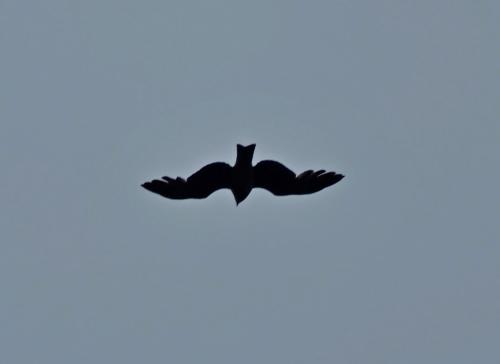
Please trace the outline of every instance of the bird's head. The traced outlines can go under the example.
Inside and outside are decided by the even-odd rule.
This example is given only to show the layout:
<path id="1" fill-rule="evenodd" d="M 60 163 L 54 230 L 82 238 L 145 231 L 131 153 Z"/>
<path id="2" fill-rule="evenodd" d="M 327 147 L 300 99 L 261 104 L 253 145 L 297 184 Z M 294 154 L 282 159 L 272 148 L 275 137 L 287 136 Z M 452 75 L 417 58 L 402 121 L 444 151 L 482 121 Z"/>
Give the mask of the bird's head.
<path id="1" fill-rule="evenodd" d="M 246 146 L 240 145 L 242 144 L 237 144 L 237 151 L 245 150 L 249 150 L 254 151 L 254 150 L 256 146 L 256 144 L 250 144 Z"/>
<path id="2" fill-rule="evenodd" d="M 247 164 L 252 162 L 254 152 L 256 145 L 257 144 L 251 144 L 246 146 L 240 145 L 242 144 L 237 144 L 237 155 L 236 162 L 239 163 L 245 163 Z"/>

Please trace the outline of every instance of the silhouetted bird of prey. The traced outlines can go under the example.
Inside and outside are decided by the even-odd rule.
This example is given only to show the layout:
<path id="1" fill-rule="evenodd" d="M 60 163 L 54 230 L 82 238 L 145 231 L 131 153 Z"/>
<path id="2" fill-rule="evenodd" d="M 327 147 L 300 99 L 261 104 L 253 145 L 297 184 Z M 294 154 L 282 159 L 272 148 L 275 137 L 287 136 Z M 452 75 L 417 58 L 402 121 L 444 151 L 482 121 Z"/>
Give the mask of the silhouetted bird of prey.
<path id="1" fill-rule="evenodd" d="M 145 189 L 171 199 L 204 199 L 217 190 L 225 188 L 232 190 L 237 205 L 247 197 L 253 188 L 263 188 L 278 196 L 291 195 L 299 195 L 315 193 L 340 181 L 345 176 L 332 172 L 307 170 L 298 176 L 292 171 L 279 162 L 268 160 L 262 161 L 253 166 L 252 162 L 255 144 L 244 146 L 238 144 L 236 161 L 234 166 L 221 162 L 217 162 L 206 165 L 185 180 L 179 176 L 175 179 L 165 176 L 160 180 L 155 180 L 141 184 Z"/>

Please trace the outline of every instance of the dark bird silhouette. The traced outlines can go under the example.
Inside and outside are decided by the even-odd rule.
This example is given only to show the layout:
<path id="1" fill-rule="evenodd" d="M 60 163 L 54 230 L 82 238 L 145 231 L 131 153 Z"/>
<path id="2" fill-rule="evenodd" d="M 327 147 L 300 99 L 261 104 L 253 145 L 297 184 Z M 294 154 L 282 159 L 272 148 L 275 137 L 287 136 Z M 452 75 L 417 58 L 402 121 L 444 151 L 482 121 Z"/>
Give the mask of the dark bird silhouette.
<path id="1" fill-rule="evenodd" d="M 256 144 L 245 146 L 238 144 L 236 161 L 234 166 L 221 162 L 217 162 L 206 165 L 185 180 L 180 177 L 174 179 L 167 176 L 142 184 L 145 189 L 170 199 L 204 199 L 217 190 L 225 188 L 232 190 L 237 205 L 248 196 L 253 188 L 263 188 L 278 196 L 291 195 L 299 195 L 315 193 L 340 181 L 345 176 L 332 172 L 308 170 L 298 175 L 279 162 L 268 160 L 264 160 L 253 166 L 252 161 Z"/>

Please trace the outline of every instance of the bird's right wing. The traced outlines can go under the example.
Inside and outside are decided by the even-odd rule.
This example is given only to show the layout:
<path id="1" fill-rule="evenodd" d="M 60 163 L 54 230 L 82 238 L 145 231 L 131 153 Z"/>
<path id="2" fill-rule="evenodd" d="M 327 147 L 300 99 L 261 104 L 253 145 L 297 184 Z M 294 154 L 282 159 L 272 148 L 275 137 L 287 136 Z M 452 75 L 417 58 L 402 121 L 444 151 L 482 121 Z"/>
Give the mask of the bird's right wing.
<path id="1" fill-rule="evenodd" d="M 175 179 L 165 176 L 160 180 L 155 180 L 142 184 L 142 187 L 152 192 L 171 199 L 190 199 L 188 198 L 200 199 L 205 198 L 217 190 L 230 187 L 231 179 L 231 169 L 233 168 L 226 163 L 220 162 L 216 162 L 205 166 L 185 180 L 179 177 Z"/>
<path id="2" fill-rule="evenodd" d="M 268 160 L 264 160 L 254 166 L 254 186 L 265 189 L 276 195 L 299 195 L 317 192 L 340 181 L 345 176 L 332 172 L 327 172 L 323 170 L 316 171 L 308 170 L 297 176 L 295 173 L 279 162 Z"/>

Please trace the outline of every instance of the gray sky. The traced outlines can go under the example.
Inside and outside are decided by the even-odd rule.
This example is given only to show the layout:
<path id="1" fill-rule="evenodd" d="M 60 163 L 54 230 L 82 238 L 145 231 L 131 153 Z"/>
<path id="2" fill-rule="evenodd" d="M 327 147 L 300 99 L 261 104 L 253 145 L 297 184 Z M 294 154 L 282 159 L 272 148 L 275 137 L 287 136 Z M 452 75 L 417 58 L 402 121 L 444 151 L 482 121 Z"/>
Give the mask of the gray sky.
<path id="1" fill-rule="evenodd" d="M 2 170 L 0 201 L 0 362 L 12 364 L 53 363 L 162 363 L 272 364 L 390 363 L 500 363 L 500 122 L 500 2 L 491 0 L 357 1 L 260 1 L 1 0 L 0 5 L 0 163 Z M 329 168 L 348 176 L 336 186 L 311 196 L 278 198 L 262 190 L 254 191 L 237 209 L 229 191 L 220 191 L 203 201 L 168 201 L 139 188 L 141 182 L 167 174 L 186 176 L 211 160 L 234 162 L 237 143 L 257 143 L 255 159 L 274 158 L 298 172 L 310 168 Z"/>

